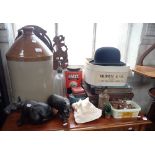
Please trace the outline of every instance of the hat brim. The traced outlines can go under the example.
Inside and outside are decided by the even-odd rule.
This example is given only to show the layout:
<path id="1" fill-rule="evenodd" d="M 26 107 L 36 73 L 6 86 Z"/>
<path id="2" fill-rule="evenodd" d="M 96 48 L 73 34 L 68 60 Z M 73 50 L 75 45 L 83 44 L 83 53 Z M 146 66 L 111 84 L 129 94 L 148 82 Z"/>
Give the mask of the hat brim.
<path id="1" fill-rule="evenodd" d="M 92 60 L 88 62 L 92 63 L 91 64 L 105 66 L 125 66 L 126 64 L 125 63 L 120 61 L 119 63 L 95 63 L 94 60 Z"/>

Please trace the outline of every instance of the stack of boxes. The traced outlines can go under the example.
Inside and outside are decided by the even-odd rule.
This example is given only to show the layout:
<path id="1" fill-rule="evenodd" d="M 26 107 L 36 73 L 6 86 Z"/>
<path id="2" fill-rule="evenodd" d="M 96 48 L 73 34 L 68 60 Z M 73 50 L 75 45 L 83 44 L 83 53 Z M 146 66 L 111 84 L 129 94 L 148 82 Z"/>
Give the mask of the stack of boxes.
<path id="1" fill-rule="evenodd" d="M 107 89 L 110 97 L 110 101 L 119 99 L 132 100 L 132 99 L 134 95 L 132 91 L 132 89 L 130 85 L 128 85 L 127 80 L 129 75 L 130 69 L 131 68 L 124 63 L 120 61 L 120 53 L 118 49 L 110 47 L 104 47 L 97 50 L 96 51 L 94 58 L 94 60 L 89 58 L 86 59 L 86 63 L 84 67 L 84 82 L 83 86 L 88 96 L 90 101 L 96 106 L 98 107 L 98 98 L 100 93 L 105 89 Z"/>

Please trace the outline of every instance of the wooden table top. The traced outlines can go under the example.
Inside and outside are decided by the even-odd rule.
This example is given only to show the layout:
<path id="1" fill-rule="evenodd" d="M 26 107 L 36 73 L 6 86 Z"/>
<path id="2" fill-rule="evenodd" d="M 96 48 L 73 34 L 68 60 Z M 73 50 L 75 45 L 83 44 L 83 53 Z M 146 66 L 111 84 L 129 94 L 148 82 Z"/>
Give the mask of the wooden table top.
<path id="1" fill-rule="evenodd" d="M 145 66 L 136 65 L 135 68 L 132 69 L 132 71 L 141 75 L 151 78 L 155 78 L 155 67 Z"/>
<path id="2" fill-rule="evenodd" d="M 96 120 L 86 123 L 82 124 L 78 124 L 75 122 L 73 113 L 71 113 L 69 118 L 69 122 L 67 126 L 63 126 L 63 125 L 60 119 L 57 117 L 45 123 L 39 125 L 35 125 L 25 124 L 22 126 L 18 127 L 16 123 L 20 116 L 20 114 L 16 112 L 14 112 L 8 116 L 2 128 L 2 131 L 59 131 L 63 130 L 72 131 L 79 131 L 88 130 L 86 131 L 93 130 L 107 130 L 112 128 L 116 128 L 129 126 L 136 125 L 144 125 L 151 124 L 152 122 L 148 120 L 146 120 L 135 118 L 116 119 L 112 118 L 108 119 L 102 117 Z"/>
<path id="3" fill-rule="evenodd" d="M 51 120 L 46 122 L 47 123 L 43 123 L 38 125 L 25 124 L 21 126 L 17 126 L 17 121 L 18 121 L 20 117 L 20 113 L 18 112 L 14 112 L 10 114 L 7 118 L 2 128 L 2 131 L 42 131 L 53 130 L 51 131 L 60 130 L 65 130 L 62 128 L 64 128 L 62 123 L 60 119 L 58 118 L 57 117 Z"/>

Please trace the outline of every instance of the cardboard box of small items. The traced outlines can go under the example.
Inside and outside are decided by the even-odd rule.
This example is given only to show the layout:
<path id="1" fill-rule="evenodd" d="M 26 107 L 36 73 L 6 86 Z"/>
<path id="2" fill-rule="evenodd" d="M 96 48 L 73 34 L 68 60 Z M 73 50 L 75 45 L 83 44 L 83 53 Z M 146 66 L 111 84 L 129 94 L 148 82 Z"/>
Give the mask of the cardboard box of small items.
<path id="1" fill-rule="evenodd" d="M 128 101 L 119 100 L 121 101 L 111 101 L 112 116 L 115 118 L 128 118 L 137 117 L 141 109 L 141 107 L 135 102 L 131 100 L 126 100 Z"/>

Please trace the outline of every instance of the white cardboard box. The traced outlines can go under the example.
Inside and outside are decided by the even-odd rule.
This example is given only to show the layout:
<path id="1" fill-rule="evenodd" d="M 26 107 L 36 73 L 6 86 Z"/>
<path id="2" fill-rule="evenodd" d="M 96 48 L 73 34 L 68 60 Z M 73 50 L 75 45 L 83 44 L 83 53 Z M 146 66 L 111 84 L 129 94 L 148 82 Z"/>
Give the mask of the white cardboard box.
<path id="1" fill-rule="evenodd" d="M 104 66 L 96 65 L 89 63 L 92 60 L 88 58 L 87 57 L 86 62 L 84 68 L 84 79 L 88 84 L 96 86 L 125 86 L 127 83 L 127 79 L 130 71 L 130 67 L 128 66 Z"/>

